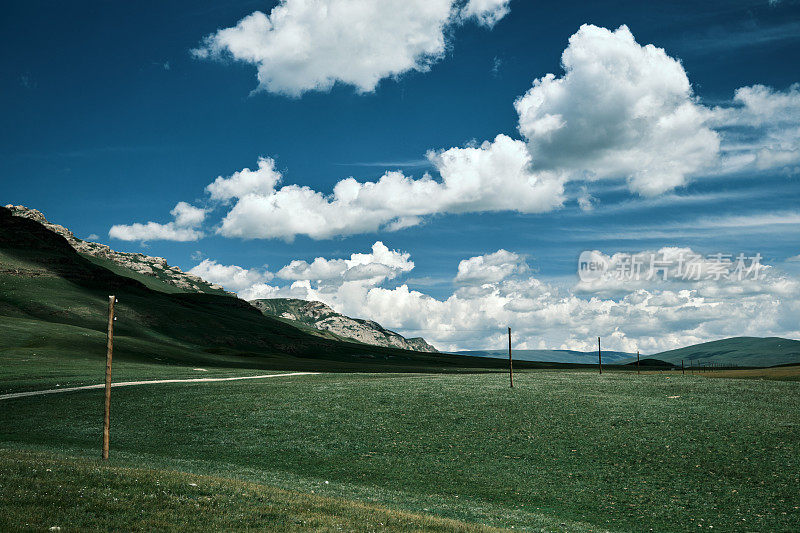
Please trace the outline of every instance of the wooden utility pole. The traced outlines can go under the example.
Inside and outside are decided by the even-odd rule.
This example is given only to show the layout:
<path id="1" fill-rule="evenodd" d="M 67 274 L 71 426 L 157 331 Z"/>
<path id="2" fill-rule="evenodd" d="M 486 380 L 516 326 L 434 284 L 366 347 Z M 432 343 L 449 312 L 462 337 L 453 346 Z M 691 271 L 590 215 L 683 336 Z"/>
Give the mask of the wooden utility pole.
<path id="1" fill-rule="evenodd" d="M 685 375 L 685 373 L 684 360 L 682 360 L 682 364 L 681 367 L 682 371 L 682 375 Z"/>
<path id="2" fill-rule="evenodd" d="M 639 354 L 639 350 L 637 350 L 637 363 L 636 361 L 637 369 L 637 375 L 641 374 L 640 373 L 640 364 L 639 360 L 640 360 Z"/>
<path id="3" fill-rule="evenodd" d="M 102 459 L 106 461 L 109 457 L 110 429 L 110 408 L 111 386 L 111 377 L 113 346 L 114 312 L 114 307 L 116 300 L 116 296 L 112 295 L 109 298 L 109 309 L 107 339 L 107 351 L 105 381 L 105 402 L 102 449 Z"/>
<path id="4" fill-rule="evenodd" d="M 509 365 L 509 369 L 510 387 L 513 388 L 513 371 L 512 356 L 511 333 L 511 329 L 512 328 L 508 327 L 508 347 Z"/>
<path id="5" fill-rule="evenodd" d="M 598 359 L 599 369 L 599 373 L 602 374 L 602 363 L 601 352 L 600 341 L 600 337 L 598 337 Z"/>

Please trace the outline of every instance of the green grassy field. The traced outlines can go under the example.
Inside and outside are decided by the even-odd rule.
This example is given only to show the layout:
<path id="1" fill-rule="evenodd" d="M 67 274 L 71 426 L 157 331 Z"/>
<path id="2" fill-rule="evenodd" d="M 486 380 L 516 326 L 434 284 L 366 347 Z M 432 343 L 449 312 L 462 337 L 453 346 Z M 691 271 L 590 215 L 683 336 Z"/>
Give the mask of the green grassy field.
<path id="1" fill-rule="evenodd" d="M 667 376 L 687 375 L 708 378 L 723 378 L 746 379 L 772 380 L 785 381 L 800 381 L 800 365 L 788 365 L 766 368 L 718 369 L 709 369 L 703 373 L 696 369 L 687 369 L 683 372 L 676 370 L 663 371 L 659 370 L 642 370 L 643 373 Z"/>
<path id="2" fill-rule="evenodd" d="M 180 528 L 184 530 L 220 530 L 267 529 L 283 531 L 313 531 L 373 530 L 398 531 L 421 530 L 439 532 L 480 532 L 493 530 L 486 527 L 425 515 L 418 515 L 350 501 L 283 490 L 254 483 L 161 470 L 112 466 L 85 459 L 57 459 L 47 454 L 1 450 L 0 458 L 0 529 L 8 531 L 22 528 L 36 530 L 58 528 L 62 530 L 139 530 L 148 531 Z"/>
<path id="3" fill-rule="evenodd" d="M 471 531 L 483 525 L 537 531 L 673 531 L 688 530 L 795 531 L 800 529 L 800 383 L 793 368 L 730 372 L 724 380 L 721 371 L 686 376 L 675 372 L 635 373 L 635 367 L 607 367 L 600 377 L 593 368 L 545 363 L 519 363 L 515 389 L 509 390 L 503 360 L 417 353 L 347 342 L 264 316 L 243 301 L 228 296 L 180 293 L 164 283 L 75 253 L 64 240 L 31 221 L 8 216 L 0 207 L 0 394 L 95 384 L 103 381 L 107 296 L 118 295 L 113 381 L 242 376 L 293 370 L 323 370 L 329 373 L 248 381 L 143 385 L 113 389 L 112 460 L 98 462 L 103 391 L 95 390 L 0 400 L 0 529 L 132 529 L 413 530 Z M 702 353 L 698 358 L 742 356 L 758 359 L 760 343 L 734 344 Z M 763 354 L 785 356 L 792 341 L 766 339 L 778 343 Z"/>
<path id="4" fill-rule="evenodd" d="M 266 491 L 291 490 L 309 497 L 333 498 L 344 506 L 378 506 L 380 512 L 400 512 L 508 528 L 551 531 L 669 531 L 707 529 L 753 531 L 793 531 L 800 525 L 800 383 L 615 372 L 522 371 L 510 390 L 505 374 L 328 374 L 259 381 L 138 386 L 113 390 L 112 458 L 108 472 L 90 460 L 98 455 L 102 390 L 5 400 L 0 407 L 0 456 L 3 460 L 0 513 L 10 528 L 22 527 L 22 516 L 48 528 L 57 508 L 73 508 L 76 491 L 102 477 L 107 498 L 143 490 L 155 494 L 151 479 L 165 476 L 172 488 L 184 474 L 211 476 L 222 484 L 206 495 L 230 502 L 240 489 L 234 483 L 251 483 Z M 125 513 L 152 512 L 159 522 L 132 522 L 144 528 L 175 525 L 194 518 L 189 495 L 169 489 L 167 501 L 150 508 L 137 502 Z M 219 527 L 270 525 L 250 496 L 256 488 L 248 484 L 241 499 L 220 507 Z M 24 482 L 28 471 L 52 460 L 70 471 L 60 482 L 71 497 L 55 498 L 46 485 Z M 66 517 L 86 527 L 125 527 L 123 522 L 102 522 L 80 506 Z M 361 510 L 339 512 L 351 529 L 383 529 L 375 515 L 359 523 Z M 125 479 L 120 468 L 154 469 L 148 478 Z M 159 373 L 157 368 L 135 367 L 120 369 L 128 378 Z M 37 372 L 38 361 L 18 363 L 15 373 Z M 286 516 L 275 518 L 275 530 L 296 511 L 291 505 Z M 23 509 L 14 493 L 27 490 Z M 18 455 L 21 449 L 38 453 L 32 458 Z M 74 368 L 76 378 L 86 369 Z"/>

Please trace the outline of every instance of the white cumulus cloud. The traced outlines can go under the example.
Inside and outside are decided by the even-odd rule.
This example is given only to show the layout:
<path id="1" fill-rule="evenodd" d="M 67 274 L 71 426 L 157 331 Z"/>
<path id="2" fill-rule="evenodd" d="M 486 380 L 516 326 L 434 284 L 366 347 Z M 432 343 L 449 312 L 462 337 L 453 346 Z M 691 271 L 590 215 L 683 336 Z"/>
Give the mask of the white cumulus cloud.
<path id="1" fill-rule="evenodd" d="M 474 18 L 487 27 L 493 26 L 510 12 L 510 0 L 469 0 L 465 6 L 461 9 L 461 16 L 466 19 Z"/>
<path id="2" fill-rule="evenodd" d="M 179 227 L 190 228 L 196 227 L 201 225 L 205 219 L 207 212 L 205 209 L 196 207 L 184 202 L 179 202 L 173 209 L 171 212 L 174 218 L 175 225 Z"/>
<path id="3" fill-rule="evenodd" d="M 241 198 L 250 194 L 271 194 L 283 176 L 275 168 L 275 160 L 261 157 L 258 161 L 258 167 L 255 171 L 246 168 L 227 177 L 219 177 L 206 187 L 206 191 L 210 196 L 211 200 L 226 201 L 236 198 Z"/>
<path id="4" fill-rule="evenodd" d="M 109 231 L 109 237 L 126 241 L 140 241 L 144 242 L 154 240 L 189 241 L 196 241 L 204 235 L 198 228 L 206 218 L 207 210 L 193 206 L 185 202 L 180 202 L 171 210 L 174 220 L 165 224 L 153 222 L 141 223 L 134 223 L 130 225 L 113 225 Z"/>
<path id="5" fill-rule="evenodd" d="M 198 58 L 230 58 L 255 65 L 260 89 L 296 97 L 308 91 L 328 91 L 337 82 L 354 86 L 360 92 L 372 92 L 382 79 L 397 76 L 412 70 L 425 71 L 446 53 L 448 30 L 463 20 L 457 0 L 283 0 L 267 14 L 257 11 L 241 19 L 235 26 L 218 30 L 205 38 L 199 47 L 191 52 Z M 464 10 L 465 18 L 474 18 L 483 25 L 491 26 L 508 13 L 508 1 L 486 0 L 471 0 Z"/>
<path id="6" fill-rule="evenodd" d="M 685 184 L 689 177 L 702 171 L 715 160 L 719 146 L 718 135 L 706 125 L 708 110 L 696 102 L 687 76 L 680 62 L 653 45 L 639 45 L 627 27 L 623 26 L 614 31 L 585 24 L 571 38 L 562 56 L 563 76 L 549 74 L 535 80 L 532 88 L 514 103 L 519 114 L 519 130 L 527 140 L 531 154 L 538 168 L 569 170 L 588 179 L 627 178 L 632 191 L 644 195 L 659 194 Z"/>
<path id="7" fill-rule="evenodd" d="M 255 284 L 268 281 L 273 278 L 273 274 L 265 270 L 253 269 L 247 269 L 234 265 L 222 265 L 213 260 L 206 259 L 188 271 L 190 273 L 198 276 L 209 282 L 220 285 L 229 290 L 234 291 L 245 289 Z"/>
<path id="8" fill-rule="evenodd" d="M 518 254 L 501 249 L 496 252 L 463 260 L 459 264 L 455 281 L 464 284 L 473 284 L 496 283 L 501 281 L 512 275 L 528 272 L 528 266 L 524 257 Z"/>
<path id="9" fill-rule="evenodd" d="M 732 105 L 714 107 L 713 124 L 722 130 L 727 141 L 724 145 L 726 156 L 726 170 L 756 169 L 760 170 L 787 167 L 794 173 L 800 172 L 800 121 L 800 84 L 796 83 L 783 91 L 761 85 L 743 87 L 736 90 Z"/>
<path id="10" fill-rule="evenodd" d="M 377 182 L 360 182 L 353 178 L 342 179 L 333 187 L 333 194 L 327 196 L 308 187 L 293 185 L 274 188 L 280 177 L 273 179 L 274 165 L 270 160 L 260 160 L 258 171 L 243 170 L 228 178 L 219 178 L 212 184 L 215 191 L 239 180 L 242 175 L 251 176 L 262 173 L 262 167 L 269 169 L 267 179 L 256 189 L 250 188 L 240 197 L 224 218 L 218 232 L 227 237 L 292 239 L 299 234 L 319 239 L 340 235 L 396 229 L 418 224 L 422 216 L 436 214 L 512 210 L 524 213 L 538 213 L 552 210 L 563 203 L 563 180 L 556 172 L 532 172 L 530 156 L 523 142 L 500 134 L 494 141 L 488 141 L 477 147 L 453 148 L 443 151 L 429 153 L 429 158 L 441 176 L 440 181 L 427 174 L 417 180 L 398 171 L 386 172 Z"/>
<path id="11" fill-rule="evenodd" d="M 414 263 L 410 259 L 410 254 L 389 249 L 380 240 L 373 244 L 371 253 L 353 253 L 349 259 L 328 259 L 321 257 L 316 258 L 310 263 L 300 260 L 295 260 L 278 271 L 277 276 L 282 279 L 293 280 L 322 281 L 334 280 L 341 281 L 365 281 L 372 285 L 378 284 L 387 279 L 393 279 L 399 275 L 411 271 L 414 267 Z"/>

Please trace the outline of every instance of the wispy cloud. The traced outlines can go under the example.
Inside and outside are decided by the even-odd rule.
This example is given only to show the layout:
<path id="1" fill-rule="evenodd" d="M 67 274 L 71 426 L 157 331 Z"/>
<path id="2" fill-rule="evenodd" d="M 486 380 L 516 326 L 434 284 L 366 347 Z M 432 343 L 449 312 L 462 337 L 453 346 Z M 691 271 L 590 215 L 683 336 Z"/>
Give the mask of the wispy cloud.
<path id="1" fill-rule="evenodd" d="M 612 204 L 603 204 L 602 214 L 614 214 L 628 212 L 648 211 L 655 208 L 689 206 L 725 203 L 735 200 L 762 198 L 772 196 L 776 194 L 774 190 L 765 190 L 749 188 L 733 191 L 720 191 L 686 194 L 668 194 L 653 198 L 635 198 Z"/>
<path id="2" fill-rule="evenodd" d="M 800 39 L 800 22 L 789 22 L 784 24 L 769 26 L 758 26 L 751 24 L 728 28 L 717 27 L 710 29 L 705 33 L 693 36 L 688 36 L 676 47 L 686 49 L 690 49 L 695 53 L 716 53 L 723 49 L 734 49 L 772 44 L 784 41 L 792 41 Z"/>
<path id="3" fill-rule="evenodd" d="M 600 241 L 642 241 L 650 239 L 666 239 L 673 240 L 681 238 L 723 236 L 733 232 L 738 235 L 745 234 L 753 234 L 773 233 L 780 228 L 784 230 L 789 227 L 800 226 L 800 212 L 792 211 L 785 211 L 772 213 L 760 213 L 711 217 L 701 217 L 681 222 L 665 223 L 642 225 L 627 225 L 623 228 L 606 229 L 598 228 L 573 228 L 571 237 L 575 240 L 584 240 L 588 238 Z"/>

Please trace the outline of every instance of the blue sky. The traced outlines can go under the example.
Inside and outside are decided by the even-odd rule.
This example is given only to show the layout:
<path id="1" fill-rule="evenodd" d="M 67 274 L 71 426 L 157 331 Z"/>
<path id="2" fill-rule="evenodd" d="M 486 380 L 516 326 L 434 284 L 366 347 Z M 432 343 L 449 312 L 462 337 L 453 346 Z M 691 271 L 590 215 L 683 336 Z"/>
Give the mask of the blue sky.
<path id="1" fill-rule="evenodd" d="M 1 202 L 37 207 L 52 221 L 118 249 L 162 256 L 188 271 L 206 258 L 205 275 L 247 296 L 296 296 L 322 299 L 342 311 L 375 319 L 403 332 L 423 335 L 444 348 L 488 348 L 498 341 L 497 330 L 511 322 L 527 347 L 583 347 L 585 334 L 576 320 L 611 338 L 611 348 L 653 350 L 745 332 L 798 337 L 797 308 L 790 304 L 800 268 L 800 209 L 800 121 L 797 66 L 800 55 L 800 3 L 788 1 L 669 2 L 475 2 L 438 0 L 444 11 L 423 15 L 392 9 L 377 19 L 353 10 L 346 25 L 363 40 L 355 47 L 330 29 L 331 20 L 299 13 L 298 2 L 136 2 L 10 2 L 0 23 L 4 35 L 0 164 Z M 222 220 L 243 199 L 233 194 L 214 197 L 205 187 L 269 158 L 283 185 L 300 185 L 329 199 L 339 181 L 376 182 L 388 171 L 401 171 L 406 180 L 442 180 L 442 169 L 463 181 L 478 155 L 520 149 L 508 158 L 531 156 L 524 174 L 554 188 L 526 199 L 505 188 L 504 166 L 489 169 L 474 198 L 445 191 L 430 193 L 431 209 L 423 207 L 425 195 L 400 208 L 390 192 L 377 194 L 363 216 L 343 221 L 343 211 L 333 208 L 313 230 L 293 233 L 278 226 L 296 211 L 248 212 L 220 234 Z M 751 303 L 706 285 L 638 287 L 615 291 L 579 286 L 576 270 L 580 251 L 638 252 L 666 247 L 688 248 L 699 253 L 761 254 L 775 280 L 748 292 Z M 258 10 L 267 18 L 275 5 L 311 36 L 306 59 L 285 60 L 279 49 L 290 36 L 276 34 L 273 41 L 224 33 Z M 661 101 L 668 116 L 683 104 L 696 114 L 685 127 L 655 134 L 653 144 L 632 145 L 629 127 L 649 135 L 662 116 L 655 112 L 621 118 L 609 109 L 626 97 Z M 191 228 L 200 238 L 183 242 L 121 232 L 109 236 L 110 227 L 152 222 L 168 226 L 179 201 L 205 211 Z M 652 72 L 633 80 L 593 76 L 592 65 L 644 61 L 648 43 L 664 50 Z M 654 297 L 694 290 L 672 320 L 624 299 L 640 289 Z M 296 259 L 310 264 L 317 256 L 336 263 L 336 278 L 280 270 Z M 549 72 L 556 84 L 529 97 L 531 102 L 544 95 L 544 103 L 524 116 L 513 104 Z M 482 260 L 483 275 L 456 277 L 462 262 L 500 250 L 514 254 Z M 560 130 L 541 133 L 543 116 L 563 113 Z M 410 49 L 408 57 L 389 57 L 405 47 L 408 38 L 422 38 L 424 50 Z M 749 100 L 733 100 L 737 88 L 765 86 Z M 571 49 L 576 57 L 571 80 L 562 66 L 562 54 Z M 577 110 L 599 92 L 612 95 L 593 109 Z M 426 155 L 453 150 L 452 168 Z M 377 261 L 376 240 L 398 253 Z M 355 276 L 353 266 L 372 265 L 374 276 Z M 318 0 L 334 16 L 340 0 Z M 613 145 L 614 134 L 626 138 L 624 149 Z M 681 75 L 692 85 L 689 93 L 681 93 Z M 625 24 L 634 43 L 615 30 Z M 648 329 L 630 325 L 645 315 Z M 509 142 L 504 148 L 494 140 L 502 133 Z M 711 316 L 718 312 L 732 316 L 727 322 Z M 664 167 L 681 167 L 662 177 Z M 614 305 L 625 318 L 615 321 Z"/>

